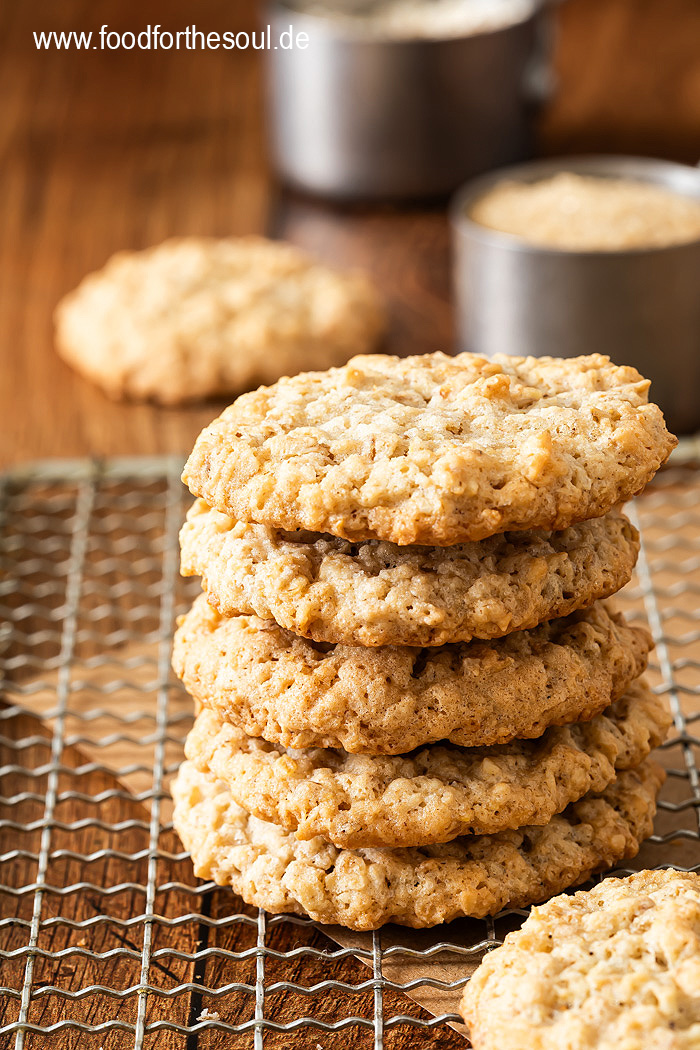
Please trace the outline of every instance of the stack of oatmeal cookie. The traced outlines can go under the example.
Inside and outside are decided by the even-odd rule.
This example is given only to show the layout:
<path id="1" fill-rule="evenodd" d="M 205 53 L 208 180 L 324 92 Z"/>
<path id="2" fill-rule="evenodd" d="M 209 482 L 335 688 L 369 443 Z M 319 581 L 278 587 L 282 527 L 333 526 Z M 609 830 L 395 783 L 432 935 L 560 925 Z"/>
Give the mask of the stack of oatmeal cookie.
<path id="1" fill-rule="evenodd" d="M 241 397 L 198 438 L 184 477 L 197 498 L 181 534 L 183 574 L 200 574 L 205 589 L 178 627 L 173 666 L 201 708 L 186 745 L 187 758 L 174 785 L 175 823 L 199 875 L 233 887 L 249 903 L 364 930 L 392 921 L 418 927 L 538 902 L 635 853 L 650 829 L 662 773 L 646 756 L 665 736 L 669 717 L 641 677 L 651 643 L 647 631 L 627 623 L 605 600 L 629 580 L 639 548 L 635 530 L 617 507 L 644 487 L 675 445 L 639 374 L 597 355 L 573 360 L 435 355 L 414 358 L 356 357 L 343 368 L 300 375 Z"/>

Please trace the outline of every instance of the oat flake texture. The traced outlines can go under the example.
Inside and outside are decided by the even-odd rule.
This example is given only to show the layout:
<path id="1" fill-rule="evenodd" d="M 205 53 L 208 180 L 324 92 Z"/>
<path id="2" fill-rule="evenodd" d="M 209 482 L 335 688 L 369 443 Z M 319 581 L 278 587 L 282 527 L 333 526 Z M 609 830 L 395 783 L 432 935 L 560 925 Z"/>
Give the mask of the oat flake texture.
<path id="1" fill-rule="evenodd" d="M 475 1050 L 677 1050 L 696 1050 L 700 1045 L 700 874 L 665 870 L 645 870 L 624 879 L 608 878 L 594 889 L 556 898 L 533 910 L 521 929 L 508 935 L 503 946 L 488 954 L 466 987 L 461 1007 Z"/>
<path id="2" fill-rule="evenodd" d="M 638 554 L 638 536 L 633 526 L 619 510 L 558 532 L 535 530 L 508 533 L 447 548 L 418 546 L 400 547 L 387 541 L 371 540 L 355 542 L 309 532 L 284 532 L 267 526 L 238 522 L 196 500 L 180 533 L 182 574 L 201 576 L 210 602 L 225 616 L 241 613 L 271 619 L 294 633 L 316 641 L 368 646 L 400 644 L 424 646 L 498 637 L 583 608 L 618 591 L 630 579 Z"/>
<path id="3" fill-rule="evenodd" d="M 247 735 L 206 708 L 200 712 L 186 742 L 185 754 L 202 772 L 209 770 L 228 785 L 234 800 L 252 815 L 295 832 L 300 840 L 322 836 L 337 846 L 346 848 L 416 846 L 449 841 L 462 835 L 489 834 L 529 824 L 543 825 L 572 802 L 590 791 L 603 791 L 621 770 L 637 767 L 665 737 L 671 720 L 662 701 L 640 680 L 602 714 L 586 722 L 548 729 L 539 739 L 513 742 L 496 747 L 466 749 L 442 743 L 399 756 L 365 756 L 327 749 L 290 750 Z"/>
<path id="4" fill-rule="evenodd" d="M 173 405 L 215 396 L 232 395 L 307 368 L 323 368 L 341 364 L 361 348 L 366 352 L 377 349 L 384 327 L 384 309 L 375 290 L 363 274 L 338 272 L 313 260 L 294 246 L 257 237 L 214 239 L 189 237 L 169 240 L 152 249 L 115 254 L 101 271 L 89 275 L 56 307 L 56 347 L 67 362 L 116 398 L 146 399 Z"/>
<path id="5" fill-rule="evenodd" d="M 473 642 L 437 647 L 388 646 L 372 648 L 314 643 L 291 634 L 272 621 L 247 616 L 221 617 L 201 595 L 181 622 L 174 639 L 173 665 L 191 696 L 249 734 L 292 748 L 331 747 L 354 753 L 401 754 L 430 742 L 446 740 L 469 747 L 540 736 L 548 726 L 592 718 L 618 699 L 644 670 L 652 640 L 645 629 L 628 624 L 604 602 L 566 617 L 489 642 Z"/>
<path id="6" fill-rule="evenodd" d="M 418 357 L 358 356 L 341 368 L 305 373 L 242 396 L 199 435 L 182 477 L 196 496 L 235 519 L 287 530 L 304 529 L 354 540 L 380 539 L 399 544 L 449 545 L 480 539 L 510 530 L 563 529 L 577 522 L 602 515 L 643 489 L 677 443 L 665 427 L 662 412 L 647 400 L 649 385 L 632 367 L 619 367 L 597 354 L 573 359 L 459 356 L 437 353 Z"/>
<path id="7" fill-rule="evenodd" d="M 280 828 L 252 817 L 234 802 L 226 784 L 185 761 L 173 785 L 174 826 L 192 858 L 196 875 L 231 888 L 249 904 L 271 911 L 305 914 L 322 923 L 338 923 L 357 930 L 370 930 L 390 921 L 413 927 L 427 927 L 462 916 L 484 917 L 507 907 L 524 907 L 586 880 L 591 874 L 637 854 L 641 840 L 651 833 L 656 794 L 664 776 L 662 769 L 648 760 L 636 770 L 625 772 L 600 795 L 588 795 L 542 827 L 526 827 L 492 836 L 473 836 L 419 849 L 382 849 L 340 850 L 318 837 L 304 842 Z"/>

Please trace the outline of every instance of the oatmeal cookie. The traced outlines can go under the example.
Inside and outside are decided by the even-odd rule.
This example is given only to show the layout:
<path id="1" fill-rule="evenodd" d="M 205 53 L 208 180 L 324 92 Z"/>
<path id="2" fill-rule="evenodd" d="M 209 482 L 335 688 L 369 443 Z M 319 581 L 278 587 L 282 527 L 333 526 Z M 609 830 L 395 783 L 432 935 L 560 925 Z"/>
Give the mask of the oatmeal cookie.
<path id="1" fill-rule="evenodd" d="M 508 935 L 502 947 L 489 954 L 469 982 L 462 1001 L 462 1010 L 475 1050 L 613 1050 L 696 1050 L 700 1043 L 700 874 L 669 870 L 645 870 L 624 879 L 607 879 L 591 890 L 558 897 L 533 910 L 521 929 Z"/>
<path id="2" fill-rule="evenodd" d="M 286 530 L 303 529 L 353 540 L 380 539 L 399 544 L 454 545 L 513 530 L 560 529 L 607 512 L 643 489 L 677 442 L 666 429 L 661 411 L 647 400 L 649 384 L 633 367 L 617 367 L 601 354 L 569 359 L 434 354 L 401 359 L 382 355 L 355 357 L 343 368 L 306 373 L 242 396 L 200 434 L 182 476 L 194 494 L 233 518 Z"/>
<path id="3" fill-rule="evenodd" d="M 411 927 L 428 927 L 462 916 L 484 917 L 508 907 L 524 907 L 586 880 L 592 874 L 637 854 L 640 842 L 651 833 L 656 794 L 665 774 L 649 759 L 636 770 L 624 772 L 601 795 L 589 794 L 541 827 L 526 827 L 489 836 L 473 836 L 423 848 L 340 850 L 319 837 L 305 842 L 275 825 L 258 820 L 235 803 L 225 782 L 185 761 L 174 784 L 174 826 L 192 857 L 196 876 L 233 888 L 247 903 L 274 912 L 305 914 L 320 922 L 369 931 L 391 921 Z"/>
<path id="4" fill-rule="evenodd" d="M 365 275 L 340 273 L 316 262 L 291 245 L 255 237 L 219 240 L 193 237 L 169 240 L 145 251 L 117 253 L 100 272 L 88 275 L 76 290 L 65 297 L 56 309 L 56 348 L 67 362 L 116 398 L 148 399 L 172 405 L 219 395 L 234 394 L 307 368 L 323 368 L 344 363 L 351 355 L 376 349 L 384 326 L 383 307 Z"/>
<path id="5" fill-rule="evenodd" d="M 173 666 L 190 694 L 249 735 L 294 748 L 319 747 L 341 748 L 351 753 L 399 754 L 433 741 L 448 740 L 466 747 L 503 743 L 515 737 L 538 737 L 547 727 L 592 718 L 621 696 L 644 669 L 651 641 L 647 630 L 630 625 L 600 601 L 591 608 L 491 642 L 476 641 L 432 648 L 393 646 L 369 648 L 318 643 L 299 638 L 270 621 L 249 616 L 221 617 L 201 594 L 174 635 Z"/>
<path id="6" fill-rule="evenodd" d="M 423 646 L 499 637 L 575 611 L 616 592 L 629 581 L 638 554 L 638 536 L 633 526 L 618 510 L 558 532 L 536 531 L 514 532 L 447 548 L 418 546 L 404 547 L 378 540 L 356 542 L 307 532 L 286 532 L 261 525 L 237 522 L 197 499 L 180 534 L 182 575 L 201 575 L 209 600 L 224 615 L 243 613 L 271 619 L 292 632 L 317 641 L 368 646 L 401 644 Z"/>
<path id="7" fill-rule="evenodd" d="M 185 742 L 186 757 L 227 784 L 234 801 L 254 816 L 296 832 L 298 840 L 320 836 L 344 848 L 421 846 L 449 841 L 459 836 L 489 834 L 528 824 L 543 825 L 564 808 L 590 791 L 602 792 L 620 771 L 638 766 L 665 737 L 671 720 L 663 703 L 640 679 L 621 699 L 589 722 L 550 728 L 538 740 L 516 741 L 490 748 L 468 749 L 438 743 L 403 756 L 368 756 L 327 749 L 292 751 L 249 736 L 204 708 Z"/>

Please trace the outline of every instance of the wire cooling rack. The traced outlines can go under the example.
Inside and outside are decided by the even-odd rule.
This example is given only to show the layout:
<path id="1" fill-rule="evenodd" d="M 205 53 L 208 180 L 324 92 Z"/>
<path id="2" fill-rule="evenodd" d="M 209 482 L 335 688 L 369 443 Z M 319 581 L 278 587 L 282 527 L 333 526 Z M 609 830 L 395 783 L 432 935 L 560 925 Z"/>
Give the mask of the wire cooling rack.
<path id="1" fill-rule="evenodd" d="M 466 921 L 419 933 L 389 928 L 370 936 L 331 929 L 328 936 L 307 920 L 257 912 L 223 889 L 196 880 L 171 826 L 168 781 L 177 767 L 191 719 L 191 705 L 170 671 L 172 626 L 196 593 L 197 583 L 179 579 L 177 533 L 190 499 L 179 482 L 179 458 L 42 464 L 0 478 L 0 676 L 3 704 L 0 708 L 0 1032 L 7 1047 L 184 1047 L 294 1047 L 329 1050 L 349 1042 L 358 1047 L 463 1046 L 463 1036 L 453 1029 L 459 993 L 480 955 L 523 919 L 520 911 L 486 922 Z M 657 642 L 650 679 L 671 705 L 676 729 L 661 755 L 669 772 L 654 835 L 634 866 L 699 867 L 700 780 L 696 763 L 700 705 L 700 471 L 683 462 L 663 472 L 631 509 L 644 543 L 635 579 L 620 597 L 629 617 L 648 621 Z"/>

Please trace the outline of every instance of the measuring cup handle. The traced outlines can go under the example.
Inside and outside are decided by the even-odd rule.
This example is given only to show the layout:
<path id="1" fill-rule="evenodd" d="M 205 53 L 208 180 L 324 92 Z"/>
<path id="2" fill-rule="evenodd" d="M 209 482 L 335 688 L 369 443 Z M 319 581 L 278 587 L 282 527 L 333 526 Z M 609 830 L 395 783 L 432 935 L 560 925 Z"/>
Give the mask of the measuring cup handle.
<path id="1" fill-rule="evenodd" d="M 538 107 L 548 102 L 553 96 L 558 86 L 558 81 L 552 66 L 552 59 L 556 41 L 557 29 L 553 15 L 554 7 L 563 4 L 566 0 L 540 0 L 536 26 L 536 37 L 532 55 L 525 69 L 523 79 L 523 92 L 526 99 L 533 107 Z"/>

